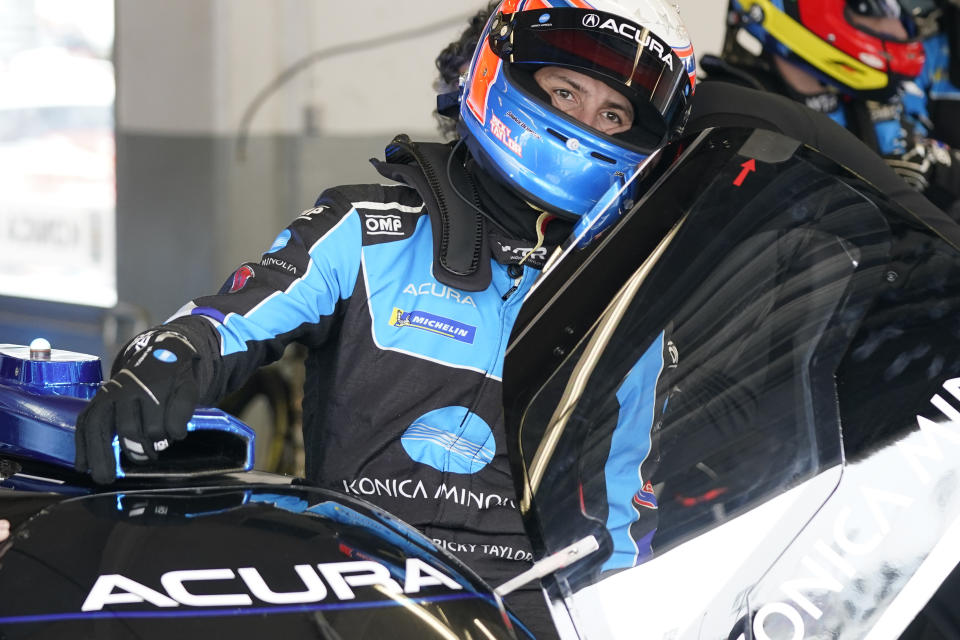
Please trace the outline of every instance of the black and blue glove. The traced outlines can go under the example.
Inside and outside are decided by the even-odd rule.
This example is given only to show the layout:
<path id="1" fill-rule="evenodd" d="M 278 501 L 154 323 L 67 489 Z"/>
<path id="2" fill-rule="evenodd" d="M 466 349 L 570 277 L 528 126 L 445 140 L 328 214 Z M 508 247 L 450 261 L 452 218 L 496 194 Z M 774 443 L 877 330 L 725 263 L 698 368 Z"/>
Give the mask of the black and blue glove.
<path id="1" fill-rule="evenodd" d="M 183 439 L 187 434 L 187 424 L 196 407 L 199 396 L 196 367 L 199 357 L 195 348 L 183 335 L 160 327 L 139 335 L 128 344 L 114 364 L 111 378 L 106 381 L 77 420 L 75 466 L 78 471 L 89 472 L 97 483 L 109 483 L 115 479 L 115 460 L 112 447 L 113 436 L 117 434 L 120 445 L 128 458 L 136 462 L 153 460 L 174 441 Z"/>
<path id="2" fill-rule="evenodd" d="M 960 152 L 938 141 L 919 137 L 912 140 L 913 144 L 904 155 L 884 158 L 888 165 L 909 185 L 921 193 L 936 206 L 945 212 L 956 221 L 958 219 L 960 200 Z"/>

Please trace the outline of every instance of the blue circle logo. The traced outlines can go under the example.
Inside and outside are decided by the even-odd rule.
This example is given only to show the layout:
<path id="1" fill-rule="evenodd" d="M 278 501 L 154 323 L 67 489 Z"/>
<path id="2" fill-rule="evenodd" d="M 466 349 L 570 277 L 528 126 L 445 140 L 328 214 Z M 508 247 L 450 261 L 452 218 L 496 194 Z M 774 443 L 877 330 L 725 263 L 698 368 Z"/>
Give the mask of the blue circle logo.
<path id="1" fill-rule="evenodd" d="M 542 24 L 546 23 L 550 18 L 550 14 L 548 13 L 543 13 L 539 18 L 539 23 Z"/>
<path id="2" fill-rule="evenodd" d="M 153 357 L 162 362 L 167 363 L 173 363 L 178 360 L 177 356 L 172 352 L 168 350 L 160 348 L 162 349 L 155 349 L 152 353 Z"/>
<path id="3" fill-rule="evenodd" d="M 288 243 L 291 237 L 291 231 L 285 228 L 277 237 L 269 249 L 264 253 L 274 253 L 284 248 Z"/>
<path id="4" fill-rule="evenodd" d="M 478 472 L 493 460 L 496 450 L 496 444 L 492 430 L 481 417 L 460 406 L 451 406 L 432 411 L 415 420 L 407 429 L 401 438 L 402 447 L 414 461 L 428 465 L 440 471 L 462 474 L 473 474 Z"/>

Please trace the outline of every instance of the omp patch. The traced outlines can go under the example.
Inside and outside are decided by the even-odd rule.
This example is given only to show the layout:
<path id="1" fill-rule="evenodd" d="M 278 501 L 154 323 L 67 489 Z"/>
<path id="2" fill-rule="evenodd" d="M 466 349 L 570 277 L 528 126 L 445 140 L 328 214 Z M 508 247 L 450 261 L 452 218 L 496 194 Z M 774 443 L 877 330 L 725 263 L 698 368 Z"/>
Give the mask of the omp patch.
<path id="1" fill-rule="evenodd" d="M 403 224 L 401 216 L 394 214 L 380 214 L 364 213 L 363 217 L 365 233 L 369 236 L 385 235 L 390 236 L 404 236 Z"/>

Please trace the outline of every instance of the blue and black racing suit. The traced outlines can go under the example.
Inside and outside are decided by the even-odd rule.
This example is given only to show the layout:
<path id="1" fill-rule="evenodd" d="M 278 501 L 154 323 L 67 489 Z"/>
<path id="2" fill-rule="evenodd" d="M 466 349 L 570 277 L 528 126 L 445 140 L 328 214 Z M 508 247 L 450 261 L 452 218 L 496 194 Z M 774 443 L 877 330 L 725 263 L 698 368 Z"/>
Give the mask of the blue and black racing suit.
<path id="1" fill-rule="evenodd" d="M 960 49 L 960 7 L 954 1 L 939 0 L 933 3 L 914 3 L 913 11 L 924 46 L 924 65 L 920 75 L 907 85 L 904 95 L 904 104 L 909 115 L 928 129 L 932 138 L 939 140 L 955 148 L 960 148 L 960 56 L 955 55 Z"/>
<path id="2" fill-rule="evenodd" d="M 437 163 L 420 162 L 408 151 L 429 148 L 408 143 L 393 154 L 404 160 L 378 166 L 383 174 L 415 184 L 346 186 L 330 189 L 280 233 L 259 261 L 242 265 L 216 295 L 197 298 L 166 323 L 184 333 L 202 353 L 201 400 L 209 404 L 240 385 L 257 368 L 280 357 L 287 345 L 295 340 L 308 346 L 303 414 L 307 482 L 367 499 L 420 529 L 439 546 L 456 554 L 494 586 L 527 569 L 532 557 L 517 508 L 505 444 L 501 384 L 505 348 L 522 301 L 539 273 L 546 250 L 541 248 L 520 265 L 531 243 L 498 236 L 479 217 L 465 234 L 451 228 L 450 193 L 427 193 L 423 177 L 438 178 L 434 168 L 451 149 L 443 144 Z M 452 265 L 458 259 L 473 266 L 474 278 L 463 276 L 468 270 Z M 484 243 L 474 237 L 480 228 L 486 233 Z M 534 583 L 533 599 L 544 603 Z M 467 250 L 453 245 L 467 238 Z"/>

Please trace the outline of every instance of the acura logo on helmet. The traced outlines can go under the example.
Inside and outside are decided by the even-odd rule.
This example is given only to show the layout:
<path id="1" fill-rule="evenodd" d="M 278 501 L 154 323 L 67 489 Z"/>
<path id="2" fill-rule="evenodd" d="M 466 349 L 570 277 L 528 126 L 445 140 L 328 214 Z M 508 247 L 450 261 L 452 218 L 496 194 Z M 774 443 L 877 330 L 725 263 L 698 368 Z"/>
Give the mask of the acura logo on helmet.
<path id="1" fill-rule="evenodd" d="M 596 14 L 587 14 L 583 19 L 583 26 L 590 28 L 596 28 L 600 23 L 600 17 Z"/>

